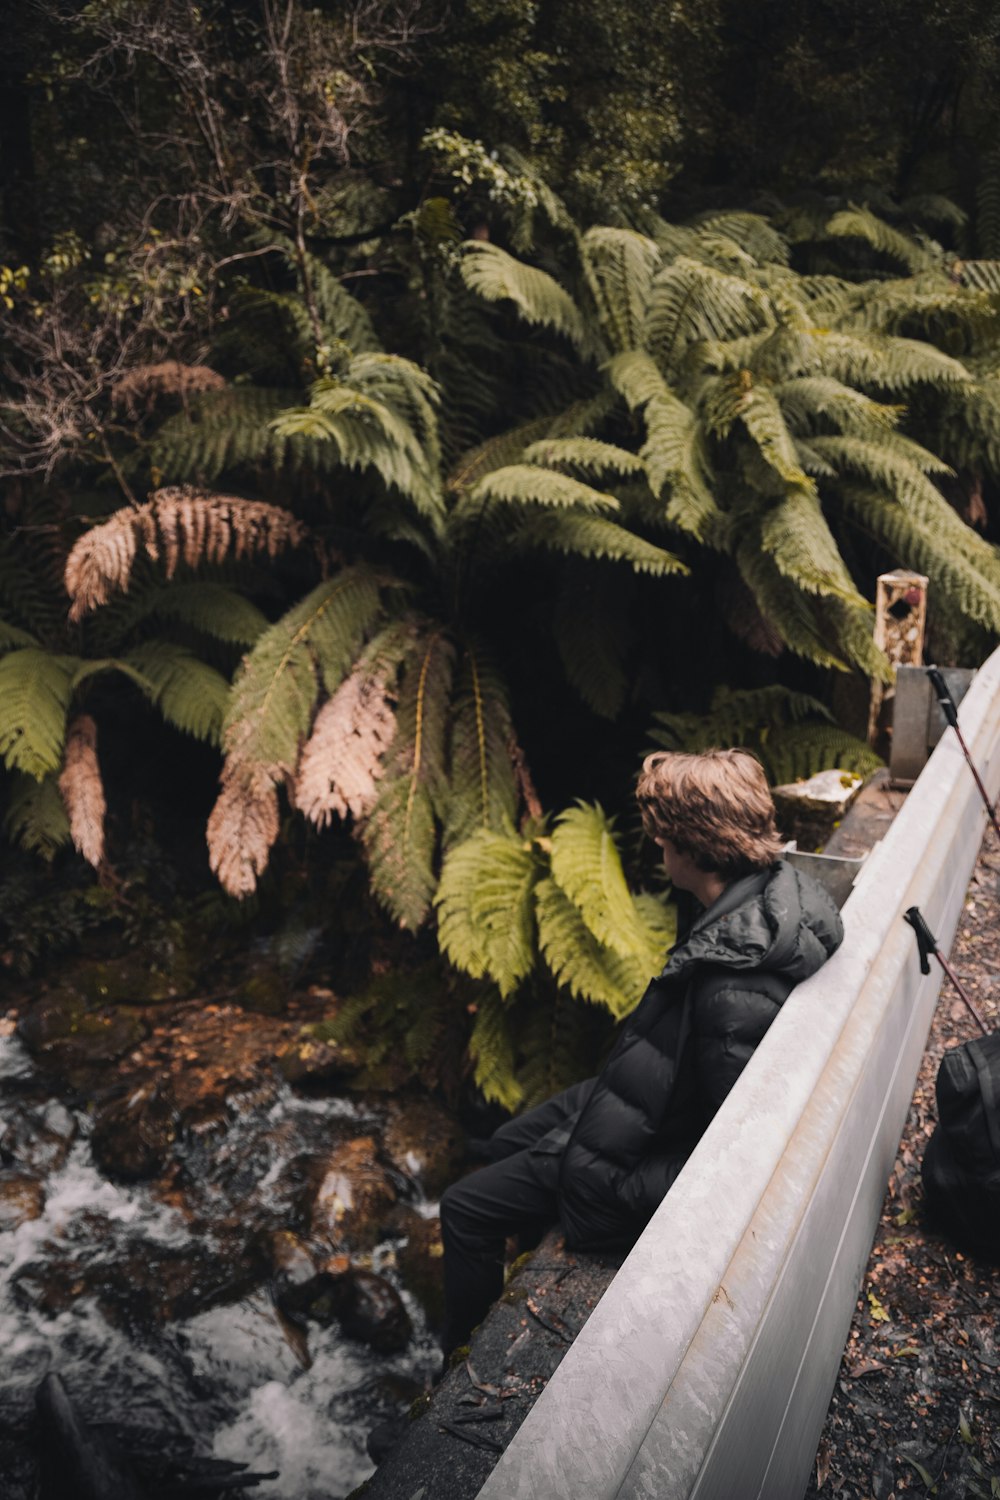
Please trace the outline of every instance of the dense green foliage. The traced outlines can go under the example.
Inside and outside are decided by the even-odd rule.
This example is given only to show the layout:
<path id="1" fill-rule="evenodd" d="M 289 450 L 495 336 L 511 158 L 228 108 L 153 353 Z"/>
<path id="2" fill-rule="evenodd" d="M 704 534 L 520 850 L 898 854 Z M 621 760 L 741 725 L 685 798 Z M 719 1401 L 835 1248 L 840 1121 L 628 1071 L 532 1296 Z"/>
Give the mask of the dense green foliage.
<path id="1" fill-rule="evenodd" d="M 749 23 L 730 0 L 644 12 L 620 3 L 302 6 L 295 0 L 41 3 L 18 17 L 7 49 L 0 259 L 5 395 L 0 406 L 0 750 L 6 834 L 20 847 L 65 864 L 70 841 L 109 881 L 129 824 L 180 806 L 208 821 L 208 858 L 225 891 L 246 900 L 283 847 L 322 865 L 335 822 L 352 831 L 375 899 L 422 955 L 431 929 L 474 1018 L 469 1042 L 481 1086 L 507 1105 L 547 1090 L 605 1030 L 586 1015 L 623 1016 L 668 942 L 671 918 L 634 833 L 629 787 L 648 744 L 753 743 L 776 782 L 835 763 L 870 770 L 872 753 L 831 717 L 835 678 L 861 686 L 888 671 L 871 638 L 875 576 L 898 563 L 929 574 L 935 650 L 979 660 L 1000 632 L 1000 573 L 991 520 L 1000 463 L 1000 234 L 989 74 L 998 32 L 988 6 L 839 1 L 810 12 L 773 0 Z M 341 1023 L 398 1008 L 400 1045 L 417 1070 L 435 1050 L 425 984 L 401 1002 L 381 983 Z M 192 761 L 181 736 L 210 747 Z"/>

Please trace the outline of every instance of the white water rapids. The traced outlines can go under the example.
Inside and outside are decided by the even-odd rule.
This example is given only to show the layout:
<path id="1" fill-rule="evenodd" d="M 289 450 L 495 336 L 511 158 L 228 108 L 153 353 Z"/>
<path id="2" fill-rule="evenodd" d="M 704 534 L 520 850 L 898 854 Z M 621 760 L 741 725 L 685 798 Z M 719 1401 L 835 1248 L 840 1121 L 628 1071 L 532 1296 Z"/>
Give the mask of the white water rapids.
<path id="1" fill-rule="evenodd" d="M 133 1335 L 108 1322 L 94 1299 L 67 1291 L 62 1309 L 48 1314 L 16 1290 L 19 1275 L 68 1277 L 67 1268 L 106 1259 L 116 1266 L 163 1245 L 203 1260 L 212 1256 L 213 1245 L 194 1242 L 181 1212 L 160 1202 L 143 1185 L 123 1187 L 108 1182 L 94 1168 L 86 1138 L 87 1116 L 77 1111 L 79 1135 L 63 1165 L 46 1179 L 43 1214 L 0 1236 L 0 1405 L 7 1432 L 22 1422 L 30 1430 L 33 1392 L 47 1370 L 57 1371 L 87 1422 L 115 1422 L 188 1435 L 201 1453 L 238 1461 L 257 1471 L 278 1470 L 280 1477 L 249 1492 L 266 1500 L 339 1500 L 372 1472 L 364 1437 L 375 1421 L 396 1409 L 407 1382 L 419 1386 L 440 1360 L 416 1301 L 402 1291 L 415 1334 L 406 1352 L 388 1357 L 343 1337 L 337 1326 L 309 1328 L 310 1368 L 304 1368 L 283 1333 L 265 1289 L 228 1306 L 214 1307 L 181 1321 Z M 245 1127 L 256 1132 L 245 1144 L 260 1186 L 283 1162 L 268 1145 L 280 1120 L 279 1140 L 287 1143 L 299 1125 L 313 1130 L 354 1110 L 348 1102 L 297 1099 L 285 1088 L 263 1118 Z M 13 1035 L 0 1036 L 0 1108 L 5 1123 L 20 1106 L 33 1075 L 32 1063 Z M 393 1250 L 390 1244 L 375 1252 L 374 1268 L 392 1277 Z M 5 1498 L 27 1500 L 30 1492 L 0 1486 Z"/>

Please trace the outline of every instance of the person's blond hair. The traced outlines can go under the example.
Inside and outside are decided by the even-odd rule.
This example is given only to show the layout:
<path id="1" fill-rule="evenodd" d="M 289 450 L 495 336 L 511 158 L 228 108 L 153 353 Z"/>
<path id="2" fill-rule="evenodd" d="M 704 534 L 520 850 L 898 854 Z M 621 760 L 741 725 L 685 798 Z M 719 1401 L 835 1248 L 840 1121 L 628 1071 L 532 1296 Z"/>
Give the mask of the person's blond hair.
<path id="1" fill-rule="evenodd" d="M 659 752 L 645 758 L 637 783 L 636 793 L 645 832 L 653 839 L 668 839 L 681 853 L 689 855 L 699 869 L 733 879 L 771 865 L 778 857 L 783 846 L 776 829 L 774 804 L 763 769 L 751 752 L 740 750 L 710 750 L 703 753 Z"/>

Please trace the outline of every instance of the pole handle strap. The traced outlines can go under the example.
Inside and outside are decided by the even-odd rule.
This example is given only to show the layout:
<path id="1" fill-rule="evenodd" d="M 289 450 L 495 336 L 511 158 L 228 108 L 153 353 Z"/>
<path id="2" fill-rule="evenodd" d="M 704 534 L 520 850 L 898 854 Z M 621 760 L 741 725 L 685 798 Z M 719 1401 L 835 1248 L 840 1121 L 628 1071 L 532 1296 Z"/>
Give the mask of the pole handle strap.
<path id="1" fill-rule="evenodd" d="M 921 973 L 925 975 L 930 973 L 930 955 L 937 955 L 939 950 L 937 943 L 926 922 L 917 906 L 911 906 L 904 914 L 904 920 L 915 930 L 919 952 Z"/>
<path id="2" fill-rule="evenodd" d="M 939 668 L 933 665 L 927 665 L 925 669 L 946 720 L 952 728 L 958 730 L 958 711 L 951 693 Z"/>

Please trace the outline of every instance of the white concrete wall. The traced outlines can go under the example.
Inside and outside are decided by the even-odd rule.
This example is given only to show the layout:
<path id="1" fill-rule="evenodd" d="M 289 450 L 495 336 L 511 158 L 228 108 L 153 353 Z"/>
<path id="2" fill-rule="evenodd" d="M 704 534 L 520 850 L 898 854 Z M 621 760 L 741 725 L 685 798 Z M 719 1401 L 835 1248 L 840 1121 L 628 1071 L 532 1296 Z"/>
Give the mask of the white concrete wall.
<path id="1" fill-rule="evenodd" d="M 901 913 L 916 903 L 946 952 L 951 943 L 987 819 L 953 732 L 941 741 L 884 841 L 872 853 L 843 912 L 846 934 L 842 948 L 820 972 L 794 992 L 686 1167 L 479 1494 L 479 1500 L 683 1500 L 797 1500 L 806 1487 L 941 983 L 939 966 L 920 976 L 916 940 Z M 1000 650 L 980 670 L 961 707 L 960 722 L 992 798 L 1000 788 Z"/>

